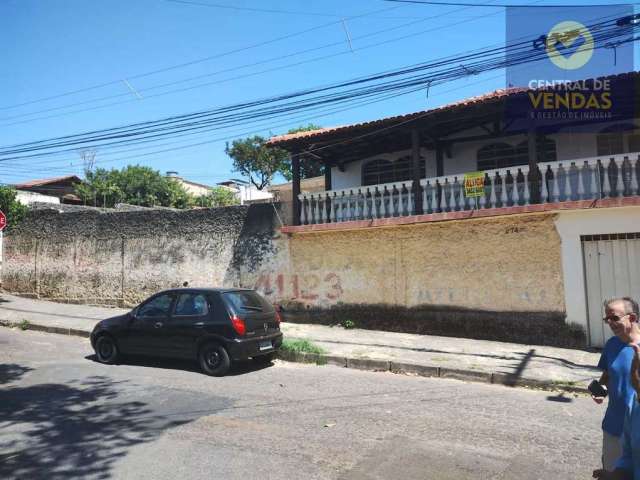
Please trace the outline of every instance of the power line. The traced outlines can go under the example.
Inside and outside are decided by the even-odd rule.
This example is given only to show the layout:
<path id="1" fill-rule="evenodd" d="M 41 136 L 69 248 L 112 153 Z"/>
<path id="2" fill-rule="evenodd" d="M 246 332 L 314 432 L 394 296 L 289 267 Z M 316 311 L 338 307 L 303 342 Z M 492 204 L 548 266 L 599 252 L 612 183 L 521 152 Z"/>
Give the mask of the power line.
<path id="1" fill-rule="evenodd" d="M 129 80 L 134 80 L 190 66 L 220 58 L 282 41 L 335 25 L 342 24 L 341 19 L 278 37 L 265 41 L 249 45 L 217 54 L 190 61 L 172 65 L 158 69 L 138 74 L 128 76 L 124 77 Z M 0 107 L 0 110 L 4 110 L 11 109 L 40 102 L 77 94 L 121 83 L 122 79 L 115 80 L 86 87 L 50 96 L 40 98 L 17 104 Z M 383 12 L 394 10 L 401 7 L 394 7 L 382 9 L 362 14 L 346 17 L 347 20 L 352 20 Z"/>
<path id="2" fill-rule="evenodd" d="M 441 6 L 456 6 L 479 7 L 506 8 L 577 8 L 627 6 L 631 6 L 640 4 L 636 2 L 628 3 L 594 4 L 558 4 L 550 5 L 528 4 L 506 4 L 484 3 L 475 3 L 453 2 L 440 1 L 422 0 L 386 0 L 384 1 L 396 3 L 419 4 Z"/>
<path id="3" fill-rule="evenodd" d="M 240 132 L 236 132 L 229 136 L 222 138 L 211 139 L 207 141 L 191 144 L 184 145 L 176 148 L 150 152 L 140 155 L 120 157 L 114 159 L 104 160 L 97 160 L 96 163 L 112 163 L 165 153 L 169 151 L 176 151 L 195 147 L 254 134 L 262 132 L 270 131 L 275 128 L 285 127 L 295 120 L 301 122 L 313 120 L 337 113 L 354 107 L 352 106 L 348 108 L 333 109 L 328 111 L 324 111 L 319 115 L 304 118 L 296 117 L 290 118 L 288 122 L 280 125 L 271 125 L 261 130 L 256 130 Z M 448 90 L 448 92 L 454 91 L 466 88 L 470 85 L 476 85 L 502 77 L 499 75 L 486 79 L 468 84 Z M 385 98 L 367 102 L 362 102 L 355 107 L 365 106 L 382 101 L 386 101 L 389 98 Z M 103 155 L 109 155 L 134 151 L 140 148 L 108 153 Z M 46 170 L 26 168 L 27 169 L 21 169 L 23 172 L 42 171 Z M 57 167 L 55 171 L 69 171 L 67 167 Z M 431 96 L 436 97 L 445 93 L 437 93 Z M 391 95 L 388 97 L 396 97 L 399 95 Z M 0 164 L 0 169 L 3 169 L 2 164 Z M 422 90 L 419 87 L 416 91 Z M 53 162 L 60 162 L 59 159 Z M 46 171 L 53 171 L 53 168 Z M 16 167 L 12 167 L 13 172 Z M 376 133 L 381 130 L 375 130 Z M 171 143 L 165 145 L 171 145 Z"/>
<path id="4" fill-rule="evenodd" d="M 520 42 L 499 48 L 438 62 L 429 63 L 331 85 L 206 111 L 120 127 L 16 145 L 0 152 L 3 156 L 49 150 L 49 152 L 23 156 L 5 158 L 4 161 L 58 153 L 54 148 L 90 144 L 100 147 L 127 143 L 134 139 L 150 140 L 179 133 L 200 131 L 206 128 L 220 129 L 249 119 L 268 118 L 304 109 L 310 109 L 327 104 L 346 102 L 356 98 L 370 98 L 390 92 L 401 92 L 413 88 L 427 85 L 436 85 L 481 72 L 539 60 L 548 56 L 545 50 L 531 52 L 528 42 Z M 636 26 L 618 30 L 615 19 L 591 25 L 596 43 L 626 35 Z M 369 86 L 365 84 L 381 80 L 386 80 Z M 342 88 L 347 90 L 332 93 L 330 91 Z M 438 67 L 442 68 L 433 72 L 428 72 Z M 399 80 L 387 79 L 400 76 Z M 619 42 L 636 40 L 632 38 Z M 503 59 L 506 52 L 508 60 Z"/>
<path id="5" fill-rule="evenodd" d="M 439 30 L 449 28 L 497 14 L 493 13 L 473 17 L 457 22 L 424 30 L 410 34 L 356 48 L 352 51 L 344 51 L 305 60 L 269 69 L 228 78 L 213 82 L 209 82 L 183 88 L 171 90 L 153 95 L 147 95 L 141 100 L 146 100 L 177 93 L 247 78 L 254 76 L 324 60 L 357 52 Z M 344 44 L 342 40 L 323 45 L 260 61 L 224 69 L 209 73 L 190 77 L 149 87 L 137 89 L 137 92 L 145 92 L 181 84 L 200 79 L 276 61 Z M 130 92 L 106 96 L 12 116 L 0 118 L 1 122 L 30 116 L 103 101 L 116 98 L 129 97 Z M 110 103 L 94 107 L 13 122 L 0 125 L 5 127 L 76 114 L 139 101 L 141 99 L 136 99 Z M 403 28 L 426 21 L 446 16 L 469 8 L 465 7 L 405 23 L 352 38 L 354 41 L 378 35 Z"/>
<path id="6" fill-rule="evenodd" d="M 246 7 L 242 7 L 229 5 L 208 3 L 184 0 L 164 0 L 173 3 L 208 7 L 222 9 L 226 9 L 238 11 L 247 11 L 261 13 L 270 13 L 279 14 L 296 15 L 307 16 L 322 17 L 343 18 L 343 16 L 332 14 L 319 13 L 296 11 L 269 9 Z"/>

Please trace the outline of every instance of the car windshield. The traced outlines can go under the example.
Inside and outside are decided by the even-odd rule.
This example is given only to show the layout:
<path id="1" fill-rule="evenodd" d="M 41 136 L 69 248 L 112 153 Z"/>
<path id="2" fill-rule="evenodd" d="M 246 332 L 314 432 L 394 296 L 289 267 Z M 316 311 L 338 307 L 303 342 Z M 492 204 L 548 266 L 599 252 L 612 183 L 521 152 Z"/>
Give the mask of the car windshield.
<path id="1" fill-rule="evenodd" d="M 226 292 L 222 295 L 235 312 L 246 311 L 256 311 L 269 313 L 274 311 L 273 306 L 257 293 L 253 291 L 234 291 L 230 292 Z"/>

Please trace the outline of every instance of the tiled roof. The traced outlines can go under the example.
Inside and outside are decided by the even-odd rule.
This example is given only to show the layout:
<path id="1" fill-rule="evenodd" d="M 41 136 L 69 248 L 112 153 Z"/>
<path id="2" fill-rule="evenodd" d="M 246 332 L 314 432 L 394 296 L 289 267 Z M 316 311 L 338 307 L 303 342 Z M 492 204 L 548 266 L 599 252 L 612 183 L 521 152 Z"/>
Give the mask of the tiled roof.
<path id="1" fill-rule="evenodd" d="M 431 109 L 395 116 L 343 126 L 329 127 L 310 131 L 306 131 L 276 136 L 269 139 L 267 143 L 273 145 L 297 139 L 309 139 L 329 133 L 334 133 L 349 130 L 355 128 L 373 126 L 383 123 L 409 120 L 413 118 L 455 109 L 455 108 L 479 104 L 517 94 L 526 91 L 526 88 L 511 88 L 507 89 L 498 89 L 494 91 L 455 102 Z"/>
<path id="2" fill-rule="evenodd" d="M 304 139 L 304 140 L 319 139 L 327 134 L 342 133 L 355 129 L 371 127 L 379 127 L 389 123 L 409 121 L 416 118 L 426 117 L 434 114 L 453 111 L 457 109 L 490 102 L 521 94 L 531 89 L 524 87 L 515 87 L 517 88 L 498 89 L 494 91 L 477 96 L 472 97 L 431 109 L 359 123 L 349 125 L 324 128 L 316 130 L 276 136 L 269 139 L 267 144 L 274 146 L 284 144 L 290 141 Z M 640 72 L 636 71 L 622 73 L 598 78 L 613 80 L 628 78 L 636 78 L 640 76 Z"/>
<path id="3" fill-rule="evenodd" d="M 67 175 L 69 176 L 54 177 L 50 178 L 42 179 L 31 180 L 23 183 L 14 185 L 17 189 L 31 187 L 44 186 L 53 183 L 70 180 L 80 182 L 81 180 L 78 176 L 74 175 Z"/>

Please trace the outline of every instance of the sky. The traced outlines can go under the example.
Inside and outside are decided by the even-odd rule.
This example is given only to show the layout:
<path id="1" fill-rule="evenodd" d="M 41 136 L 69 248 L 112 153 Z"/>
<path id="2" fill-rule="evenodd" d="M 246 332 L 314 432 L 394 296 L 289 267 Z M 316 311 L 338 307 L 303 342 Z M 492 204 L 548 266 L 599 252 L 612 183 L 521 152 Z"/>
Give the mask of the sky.
<path id="1" fill-rule="evenodd" d="M 261 98 L 358 77 L 505 42 L 505 8 L 420 5 L 373 0 L 99 0 L 1 0 L 0 5 L 0 43 L 3 47 L 0 80 L 0 147 L 147 121 Z M 32 179 L 83 173 L 83 156 L 95 154 L 94 167 L 119 168 L 129 164 L 147 165 L 162 172 L 177 171 L 183 178 L 210 185 L 232 178 L 241 178 L 224 152 L 225 142 L 251 135 L 272 136 L 311 122 L 324 127 L 350 124 L 426 109 L 505 87 L 504 71 L 494 71 L 380 102 L 322 115 L 297 113 L 285 118 L 260 121 L 137 147 L 70 152 L 53 157 L 0 163 L 0 183 L 13 184 Z M 553 4 L 550 0 L 539 0 L 528 3 Z"/>

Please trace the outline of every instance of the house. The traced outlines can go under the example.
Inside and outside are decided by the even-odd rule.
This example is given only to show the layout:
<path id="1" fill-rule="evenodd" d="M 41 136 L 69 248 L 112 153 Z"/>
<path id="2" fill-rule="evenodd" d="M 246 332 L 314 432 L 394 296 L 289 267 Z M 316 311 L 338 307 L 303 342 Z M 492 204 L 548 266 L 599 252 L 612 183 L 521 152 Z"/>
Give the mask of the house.
<path id="1" fill-rule="evenodd" d="M 323 257 L 317 267 L 342 268 L 329 257 L 353 249 L 385 239 L 367 257 L 375 263 L 387 248 L 393 251 L 394 269 L 380 265 L 377 270 L 398 276 L 398 268 L 405 269 L 393 301 L 408 307 L 449 309 L 452 315 L 468 318 L 476 309 L 536 319 L 555 311 L 569 325 L 583 329 L 588 345 L 601 346 L 611 334 L 602 321 L 602 302 L 606 297 L 629 295 L 640 299 L 640 132 L 637 114 L 638 96 L 631 91 L 620 103 L 624 112 L 608 111 L 601 115 L 557 116 L 558 120 L 532 125 L 524 109 L 532 95 L 564 95 L 544 87 L 540 92 L 519 88 L 500 90 L 433 109 L 345 126 L 271 137 L 268 144 L 287 150 L 292 157 L 294 202 L 289 224 L 281 230 L 294 238 L 333 233 L 332 242 L 342 248 L 304 254 Z M 325 167 L 324 191 L 302 193 L 299 166 L 305 161 L 321 161 Z M 639 84 L 639 72 L 603 78 L 615 86 Z M 343 258 L 351 275 L 357 267 L 367 272 L 371 265 Z M 377 278 L 372 274 L 361 273 L 359 278 Z"/>
<path id="2" fill-rule="evenodd" d="M 79 197 L 75 194 L 75 185 L 82 181 L 77 175 L 68 175 L 66 176 L 33 180 L 14 185 L 14 187 L 18 192 L 18 200 L 24 203 L 39 202 L 75 204 L 82 203 Z"/>
<path id="3" fill-rule="evenodd" d="M 179 176 L 177 171 L 167 171 L 165 177 L 175 181 L 183 187 L 188 193 L 197 197 L 209 194 L 212 187 L 208 185 L 202 184 L 187 180 Z"/>
<path id="4" fill-rule="evenodd" d="M 266 190 L 260 190 L 252 184 L 243 181 L 235 180 L 229 180 L 217 183 L 218 186 L 229 189 L 235 193 L 240 203 L 241 204 L 262 203 L 272 199 L 272 194 Z"/>

